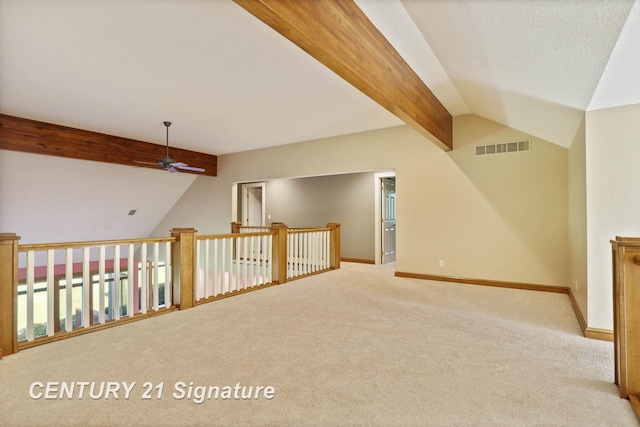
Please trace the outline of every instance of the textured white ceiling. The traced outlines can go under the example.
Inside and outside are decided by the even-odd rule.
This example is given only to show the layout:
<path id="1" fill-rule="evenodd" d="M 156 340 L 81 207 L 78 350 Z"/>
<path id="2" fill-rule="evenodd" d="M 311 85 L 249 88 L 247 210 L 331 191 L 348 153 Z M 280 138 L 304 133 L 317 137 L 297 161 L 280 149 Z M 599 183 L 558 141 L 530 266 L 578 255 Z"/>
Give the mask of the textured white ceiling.
<path id="1" fill-rule="evenodd" d="M 465 1 L 457 0 L 401 0 L 473 113 L 529 133 L 566 147 L 570 145 L 576 130 L 592 97 L 619 36 L 633 2 L 632 0 L 563 0 L 545 1 L 515 0 L 511 1 L 499 0 Z"/>
<path id="2" fill-rule="evenodd" d="M 588 108 L 589 110 L 593 110 L 640 103 L 640 2 L 636 1 L 623 28 L 619 38 Z"/>
<path id="3" fill-rule="evenodd" d="M 203 1 L 129 0 L 0 0 L 0 112 L 163 144 L 165 119 L 173 122 L 170 141 L 174 145 L 216 155 L 402 124 L 399 120 L 308 55 L 229 0 Z M 633 0 L 356 0 L 362 8 L 454 116 L 473 113 L 568 147 L 585 110 L 640 102 L 640 87 L 635 80 L 640 71 L 640 13 L 638 4 L 630 14 Z"/>
<path id="4" fill-rule="evenodd" d="M 50 122 L 152 142 L 164 143 L 164 120 L 173 121 L 170 141 L 173 145 L 214 154 L 221 154 L 403 124 L 399 120 L 284 38 L 229 0 L 206 1 L 108 0 L 60 0 L 48 2 L 32 0 L 2 0 L 0 14 L 0 112 Z"/>

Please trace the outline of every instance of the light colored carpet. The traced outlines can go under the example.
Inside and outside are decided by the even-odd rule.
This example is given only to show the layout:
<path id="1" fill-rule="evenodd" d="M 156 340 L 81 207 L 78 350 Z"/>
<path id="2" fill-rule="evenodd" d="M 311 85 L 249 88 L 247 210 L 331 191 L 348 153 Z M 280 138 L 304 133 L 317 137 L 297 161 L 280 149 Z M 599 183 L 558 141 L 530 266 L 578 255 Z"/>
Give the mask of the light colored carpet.
<path id="1" fill-rule="evenodd" d="M 627 400 L 620 399 L 613 381 L 613 344 L 582 337 L 567 295 L 435 282 L 393 277 L 394 265 L 378 266 L 343 263 L 342 269 L 185 310 L 18 352 L 0 361 L 0 425 L 173 425 L 462 426 L 634 426 L 639 424 Z M 128 400 L 121 391 L 118 399 L 81 399 L 31 399 L 29 387 L 35 382 L 111 381 L 137 382 Z M 202 386 L 273 386 L 276 394 L 272 400 L 212 399 L 199 404 L 172 396 L 176 382 Z M 164 384 L 162 399 L 141 400 L 144 383 Z"/>

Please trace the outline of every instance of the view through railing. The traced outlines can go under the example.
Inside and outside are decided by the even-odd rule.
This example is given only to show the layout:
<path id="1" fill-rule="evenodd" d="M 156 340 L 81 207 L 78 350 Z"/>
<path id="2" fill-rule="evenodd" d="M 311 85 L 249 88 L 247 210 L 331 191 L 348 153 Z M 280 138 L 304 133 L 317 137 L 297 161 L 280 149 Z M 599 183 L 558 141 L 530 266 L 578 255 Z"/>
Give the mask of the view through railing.
<path id="1" fill-rule="evenodd" d="M 188 309 L 194 305 L 338 268 L 340 264 L 340 225 L 333 222 L 322 228 L 292 229 L 281 223 L 275 223 L 270 227 L 241 228 L 238 223 L 232 223 L 232 234 L 198 236 L 193 228 L 176 228 L 171 230 L 171 237 L 20 245 L 20 237 L 13 233 L 0 233 L 0 356 L 14 353 L 21 349 L 177 309 Z"/>
<path id="2" fill-rule="evenodd" d="M 171 244 L 175 238 L 49 244 L 20 245 L 18 253 L 17 317 L 18 341 L 32 342 L 37 338 L 44 336 L 52 337 L 59 332 L 71 332 L 80 328 L 87 328 L 114 320 L 154 311 L 171 306 Z"/>
<path id="3" fill-rule="evenodd" d="M 330 269 L 330 228 L 323 228 L 319 229 L 291 229 L 287 230 L 287 278 L 293 278 L 327 270 Z"/>
<path id="4" fill-rule="evenodd" d="M 240 234 L 197 236 L 198 261 L 197 267 L 198 277 L 195 296 L 196 302 L 255 287 L 272 283 L 273 249 L 273 236 L 277 233 L 269 231 L 270 232 L 244 232 Z"/>

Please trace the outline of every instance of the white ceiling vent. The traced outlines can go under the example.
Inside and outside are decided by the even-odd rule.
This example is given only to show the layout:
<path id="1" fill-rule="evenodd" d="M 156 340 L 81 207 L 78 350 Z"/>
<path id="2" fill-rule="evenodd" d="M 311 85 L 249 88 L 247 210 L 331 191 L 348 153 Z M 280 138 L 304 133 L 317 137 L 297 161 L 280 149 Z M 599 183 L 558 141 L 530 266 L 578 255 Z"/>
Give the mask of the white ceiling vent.
<path id="1" fill-rule="evenodd" d="M 475 147 L 475 155 L 478 156 L 496 154 L 510 153 L 526 151 L 530 151 L 531 145 L 530 140 L 524 140 L 522 141 L 518 141 L 485 145 L 479 145 Z"/>

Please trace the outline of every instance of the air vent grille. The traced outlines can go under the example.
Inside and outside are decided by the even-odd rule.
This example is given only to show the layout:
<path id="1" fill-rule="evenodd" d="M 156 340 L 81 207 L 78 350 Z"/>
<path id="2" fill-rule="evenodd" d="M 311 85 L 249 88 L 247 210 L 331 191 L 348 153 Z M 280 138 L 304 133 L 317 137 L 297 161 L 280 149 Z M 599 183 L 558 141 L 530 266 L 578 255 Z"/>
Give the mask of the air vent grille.
<path id="1" fill-rule="evenodd" d="M 481 156 L 485 155 L 498 154 L 518 152 L 530 151 L 531 147 L 531 143 L 530 140 L 525 140 L 521 141 L 518 141 L 501 143 L 484 145 L 479 145 L 475 147 L 475 152 L 476 156 Z"/>

